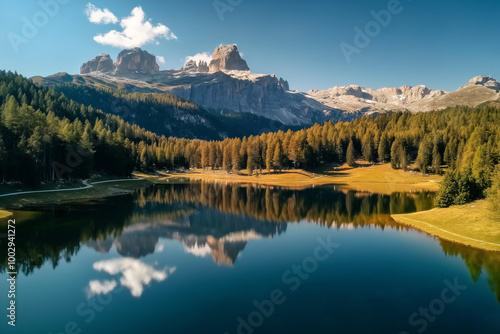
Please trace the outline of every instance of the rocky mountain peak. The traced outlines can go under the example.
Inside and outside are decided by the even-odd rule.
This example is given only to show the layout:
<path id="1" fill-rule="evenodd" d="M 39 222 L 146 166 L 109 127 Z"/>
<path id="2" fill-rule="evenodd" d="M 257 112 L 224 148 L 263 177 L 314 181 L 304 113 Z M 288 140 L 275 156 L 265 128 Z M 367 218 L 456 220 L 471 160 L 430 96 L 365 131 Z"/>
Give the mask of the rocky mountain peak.
<path id="1" fill-rule="evenodd" d="M 91 60 L 85 63 L 81 66 L 80 71 L 81 74 L 85 74 L 93 72 L 112 72 L 114 69 L 113 62 L 109 54 L 102 54 L 97 56 Z"/>
<path id="2" fill-rule="evenodd" d="M 491 77 L 487 76 L 476 76 L 469 81 L 469 84 L 476 85 L 481 85 L 491 89 L 498 90 L 500 90 L 500 82 L 499 82 Z"/>
<path id="3" fill-rule="evenodd" d="M 495 81 L 494 79 L 488 76 L 475 76 L 468 82 L 471 84 L 477 84 L 482 85 L 489 81 Z"/>
<path id="4" fill-rule="evenodd" d="M 419 85 L 413 87 L 405 94 L 407 98 L 414 101 L 415 100 L 419 100 L 424 98 L 429 95 L 432 91 L 432 90 L 423 85 Z"/>
<path id="5" fill-rule="evenodd" d="M 215 49 L 212 55 L 212 59 L 209 65 L 209 72 L 213 73 L 224 70 L 229 70 L 248 71 L 250 70 L 245 60 L 242 59 L 237 47 L 234 43 L 231 45 L 220 46 Z"/>
<path id="6" fill-rule="evenodd" d="M 148 52 L 140 49 L 141 48 L 133 48 L 135 49 L 122 50 L 114 63 L 109 54 L 102 54 L 83 64 L 80 69 L 80 74 L 87 74 L 96 72 L 101 73 L 105 73 L 120 74 L 137 72 L 142 73 L 153 73 L 159 71 L 159 67 L 156 61 L 156 57 Z M 208 65 L 205 64 L 206 71 L 208 71 Z"/>
<path id="7" fill-rule="evenodd" d="M 279 78 L 279 84 L 283 89 L 287 91 L 290 90 L 289 84 L 288 81 L 283 79 L 284 78 Z"/>
<path id="8" fill-rule="evenodd" d="M 132 72 L 151 73 L 155 72 L 159 72 L 159 66 L 156 61 L 156 57 L 148 52 L 139 48 L 130 49 L 124 50 L 120 52 L 114 64 L 115 69 L 115 73 Z"/>

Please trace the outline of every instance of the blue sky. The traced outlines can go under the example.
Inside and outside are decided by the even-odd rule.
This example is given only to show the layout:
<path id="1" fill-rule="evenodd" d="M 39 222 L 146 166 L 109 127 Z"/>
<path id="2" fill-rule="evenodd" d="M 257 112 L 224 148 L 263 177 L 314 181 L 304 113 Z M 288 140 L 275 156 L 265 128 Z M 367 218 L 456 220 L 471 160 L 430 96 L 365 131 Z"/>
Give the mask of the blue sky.
<path id="1" fill-rule="evenodd" d="M 58 72 L 78 73 L 80 65 L 98 54 L 108 53 L 115 59 L 121 48 L 97 43 L 93 37 L 114 30 L 121 31 L 120 20 L 129 16 L 135 7 L 140 6 L 153 27 L 160 24 L 169 28 L 168 39 L 161 36 L 141 47 L 165 59 L 165 64 L 161 64 L 161 69 L 180 68 L 186 57 L 202 52 L 211 52 L 220 44 L 236 43 L 253 72 L 275 74 L 288 80 L 292 89 L 304 91 L 353 84 L 374 88 L 423 84 L 433 89 L 455 90 L 475 75 L 489 75 L 500 80 L 500 29 L 500 1 L 402 0 L 396 7 L 394 0 L 309 1 L 219 0 L 206 0 L 122 1 L 94 0 L 90 1 L 98 9 L 107 8 L 114 15 L 116 24 L 92 24 L 85 13 L 88 1 L 72 0 L 41 0 L 42 4 L 59 1 L 53 15 L 44 21 L 43 9 L 38 0 L 4 2 L 0 15 L 0 68 L 15 71 L 26 76 L 49 75 Z M 369 24 L 375 20 L 370 11 L 380 12 L 392 7 L 391 22 L 385 26 Z M 367 46 L 355 43 L 355 26 L 365 33 L 367 24 L 372 28 L 370 42 Z M 24 18 L 32 24 L 37 18 L 40 26 L 34 34 L 23 35 Z M 348 63 L 341 47 L 341 42 L 358 48 Z M 15 35 L 22 37 L 17 53 L 10 40 Z M 216 10 L 214 4 L 226 9 L 222 14 Z"/>

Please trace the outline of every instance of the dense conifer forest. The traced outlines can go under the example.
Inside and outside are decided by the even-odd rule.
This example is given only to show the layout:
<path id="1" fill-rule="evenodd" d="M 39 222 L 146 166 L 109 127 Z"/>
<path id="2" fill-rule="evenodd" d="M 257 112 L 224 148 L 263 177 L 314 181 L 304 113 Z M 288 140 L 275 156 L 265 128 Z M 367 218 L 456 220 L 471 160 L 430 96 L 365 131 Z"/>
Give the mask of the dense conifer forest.
<path id="1" fill-rule="evenodd" d="M 459 107 L 426 113 L 395 113 L 357 119 L 351 122 L 328 122 L 297 131 L 290 130 L 215 141 L 160 136 L 136 125 L 131 125 L 119 117 L 69 99 L 64 93 L 37 84 L 19 75 L 9 72 L 0 72 L 0 181 L 5 182 L 18 181 L 30 186 L 66 178 L 84 179 L 97 172 L 118 176 L 128 176 L 135 170 L 153 171 L 163 169 L 186 168 L 221 169 L 235 174 L 244 169 L 249 174 L 293 168 L 315 169 L 326 164 L 341 164 L 346 162 L 353 167 L 360 158 L 369 162 L 391 163 L 393 168 L 407 170 L 413 163 L 421 173 L 446 173 L 438 199 L 439 206 L 462 204 L 489 194 L 493 200 L 499 196 L 500 180 L 498 168 L 500 157 L 500 110 L 487 106 L 475 108 Z M 140 103 L 155 103 L 161 98 L 188 111 L 199 112 L 197 106 L 173 97 L 124 93 L 121 97 Z"/>
<path id="2" fill-rule="evenodd" d="M 173 95 L 156 93 L 130 93 L 123 90 L 72 84 L 58 85 L 53 87 L 56 92 L 62 93 L 70 99 L 87 106 L 91 106 L 106 113 L 114 114 L 126 121 L 139 126 L 160 135 L 191 139 L 220 140 L 229 137 L 240 137 L 259 134 L 266 132 L 301 128 L 287 126 L 279 122 L 270 120 L 260 116 L 248 113 L 242 113 L 226 110 L 207 110 Z"/>

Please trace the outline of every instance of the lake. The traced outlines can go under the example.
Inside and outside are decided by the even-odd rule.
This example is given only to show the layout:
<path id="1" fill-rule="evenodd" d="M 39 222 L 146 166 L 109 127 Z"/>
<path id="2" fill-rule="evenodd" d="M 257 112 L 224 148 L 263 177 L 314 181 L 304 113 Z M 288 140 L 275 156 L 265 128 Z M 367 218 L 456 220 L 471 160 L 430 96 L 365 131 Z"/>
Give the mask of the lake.
<path id="1" fill-rule="evenodd" d="M 481 251 L 443 241 L 398 224 L 391 219 L 390 214 L 427 210 L 433 207 L 434 193 L 417 193 L 382 195 L 341 190 L 331 185 L 301 190 L 286 190 L 274 187 L 229 185 L 220 183 L 193 183 L 158 186 L 140 190 L 134 195 L 84 203 L 53 206 L 15 213 L 18 272 L 16 294 L 17 316 L 15 329 L 8 325 L 4 314 L 0 328 L 2 333 L 218 333 L 395 333 L 500 333 L 500 254 Z M 7 290 L 6 252 L 1 252 L 0 292 L 5 314 Z M 6 248 L 4 237 L 0 243 Z"/>

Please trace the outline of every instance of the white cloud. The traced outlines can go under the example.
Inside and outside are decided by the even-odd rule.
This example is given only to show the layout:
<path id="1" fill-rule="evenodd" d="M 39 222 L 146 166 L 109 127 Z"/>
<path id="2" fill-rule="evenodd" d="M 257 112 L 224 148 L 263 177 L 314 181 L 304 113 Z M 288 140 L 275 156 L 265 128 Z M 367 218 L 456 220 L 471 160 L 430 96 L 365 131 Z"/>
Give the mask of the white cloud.
<path id="1" fill-rule="evenodd" d="M 193 56 L 189 56 L 185 58 L 185 64 L 190 61 L 193 60 L 195 61 L 198 66 L 200 62 L 203 61 L 207 63 L 207 65 L 210 64 L 210 63 L 212 59 L 211 55 L 207 52 L 202 52 L 204 53 L 199 53 Z"/>
<path id="2" fill-rule="evenodd" d="M 94 280 L 89 282 L 89 286 L 88 288 L 90 297 L 95 295 L 106 294 L 107 294 L 114 290 L 117 286 L 117 282 L 113 280 L 114 281 L 107 281 L 109 280 L 102 281 Z"/>
<path id="3" fill-rule="evenodd" d="M 156 56 L 157 61 L 162 64 L 165 64 L 166 62 L 164 57 L 162 56 Z"/>
<path id="4" fill-rule="evenodd" d="M 139 260 L 131 258 L 117 258 L 119 259 L 107 260 L 94 263 L 93 268 L 98 271 L 104 271 L 111 275 L 123 274 L 120 280 L 121 285 L 128 288 L 134 297 L 139 297 L 143 294 L 144 286 L 148 284 L 153 280 L 160 282 L 164 281 L 167 277 L 175 271 L 175 268 L 166 268 L 161 271 L 155 269 L 151 266 L 145 264 Z"/>
<path id="5" fill-rule="evenodd" d="M 118 22 L 118 19 L 109 9 L 105 8 L 104 10 L 96 7 L 92 4 L 88 2 L 86 9 L 86 13 L 87 17 L 91 23 L 100 24 L 108 24 L 112 23 L 115 24 Z"/>
<path id="6" fill-rule="evenodd" d="M 140 47 L 148 43 L 154 42 L 158 44 L 157 39 L 162 38 L 169 40 L 177 39 L 177 36 L 166 26 L 162 24 L 153 25 L 150 20 L 147 19 L 142 7 L 139 6 L 132 9 L 131 16 L 121 19 L 120 25 L 123 29 L 122 31 L 112 30 L 104 34 L 100 34 L 94 37 L 94 40 L 98 43 L 104 45 L 108 45 L 121 48 L 129 48 Z"/>

